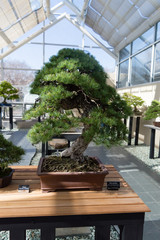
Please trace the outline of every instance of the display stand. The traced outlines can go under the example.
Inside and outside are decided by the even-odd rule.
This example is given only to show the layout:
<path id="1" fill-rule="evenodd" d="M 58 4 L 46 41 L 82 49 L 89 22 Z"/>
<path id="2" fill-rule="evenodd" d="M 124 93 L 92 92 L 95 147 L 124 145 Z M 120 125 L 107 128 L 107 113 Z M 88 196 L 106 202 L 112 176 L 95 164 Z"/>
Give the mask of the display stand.
<path id="1" fill-rule="evenodd" d="M 0 128 L 1 130 L 3 126 L 2 125 L 3 119 L 2 115 L 3 111 L 3 107 L 4 108 L 8 107 L 9 109 L 9 126 L 10 130 L 13 129 L 13 108 L 11 104 L 7 103 L 0 103 Z"/>

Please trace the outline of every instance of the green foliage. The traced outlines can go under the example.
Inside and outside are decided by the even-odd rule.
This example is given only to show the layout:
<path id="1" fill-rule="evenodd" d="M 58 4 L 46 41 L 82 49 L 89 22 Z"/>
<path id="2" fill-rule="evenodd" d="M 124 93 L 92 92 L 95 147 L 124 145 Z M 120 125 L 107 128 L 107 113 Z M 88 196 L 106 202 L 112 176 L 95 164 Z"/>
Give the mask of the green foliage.
<path id="1" fill-rule="evenodd" d="M 39 116 L 46 115 L 45 119 L 40 123 L 35 124 L 29 132 L 29 137 L 33 143 L 49 141 L 54 136 L 68 130 L 72 127 L 78 127 L 80 123 L 83 124 L 84 128 L 83 135 L 87 143 L 93 140 L 95 143 L 100 144 L 102 143 L 108 146 L 115 144 L 119 144 L 125 138 L 127 131 L 125 126 L 122 121 L 123 118 L 127 118 L 131 113 L 131 109 L 123 99 L 119 95 L 114 88 L 106 84 L 107 75 L 103 69 L 93 56 L 81 50 L 69 49 L 63 49 L 55 56 L 51 56 L 49 63 L 46 63 L 42 70 L 38 72 L 32 85 L 31 93 L 38 93 L 40 96 L 40 101 L 31 109 L 25 114 L 25 119 L 37 118 Z M 77 109 L 79 113 L 79 117 L 75 116 L 73 109 Z"/>
<path id="2" fill-rule="evenodd" d="M 64 49 L 60 50 L 57 56 L 53 56 L 51 57 L 49 62 L 45 64 L 43 68 L 39 71 L 37 73 L 34 81 L 31 85 L 31 93 L 36 94 L 40 94 L 42 89 L 41 87 L 49 84 L 44 80 L 45 76 L 49 74 L 54 74 L 54 76 L 58 73 L 69 71 L 67 72 L 79 72 L 83 74 L 87 73 L 86 74 L 102 85 L 104 85 L 106 81 L 106 74 L 103 69 L 100 65 L 95 59 L 95 58 L 88 53 L 87 55 L 83 50 L 68 49 Z"/>
<path id="3" fill-rule="evenodd" d="M 134 95 L 130 93 L 124 93 L 122 96 L 122 97 L 132 109 L 133 113 L 137 113 L 141 110 L 139 108 L 144 104 L 144 100 L 140 97 Z"/>
<path id="4" fill-rule="evenodd" d="M 10 84 L 10 83 L 6 81 L 2 81 L 0 84 L 0 96 L 4 98 L 3 104 L 4 103 L 6 103 L 6 100 L 10 100 L 17 99 L 19 98 L 18 91 L 18 89 L 17 89 Z"/>
<path id="5" fill-rule="evenodd" d="M 20 147 L 16 146 L 11 142 L 5 139 L 3 135 L 1 133 L 0 136 L 0 176 L 4 174 L 2 173 L 7 169 L 9 164 L 18 163 L 20 161 L 21 157 L 24 153 L 24 150 Z"/>
<path id="6" fill-rule="evenodd" d="M 160 102 L 156 100 L 153 100 L 150 106 L 149 106 L 144 114 L 145 117 L 144 118 L 145 120 L 149 120 L 154 119 L 158 117 L 160 117 Z"/>

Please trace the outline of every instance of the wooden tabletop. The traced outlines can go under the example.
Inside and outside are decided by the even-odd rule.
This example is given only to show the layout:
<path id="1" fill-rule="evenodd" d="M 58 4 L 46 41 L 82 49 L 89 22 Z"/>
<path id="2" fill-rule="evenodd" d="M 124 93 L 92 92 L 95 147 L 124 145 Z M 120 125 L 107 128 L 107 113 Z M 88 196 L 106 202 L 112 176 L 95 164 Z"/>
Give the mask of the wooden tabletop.
<path id="1" fill-rule="evenodd" d="M 149 212 L 150 210 L 138 196 L 129 186 L 115 169 L 112 165 L 108 165 L 107 168 L 109 173 L 106 177 L 103 191 L 62 191 L 46 193 L 42 193 L 40 186 L 40 182 L 39 178 L 36 173 L 37 167 L 35 166 L 17 166 L 13 167 L 15 170 L 13 177 L 12 183 L 8 187 L 0 189 L 0 218 L 21 217 L 55 216 L 74 215 L 102 214 L 126 213 Z M 121 186 L 119 190 L 106 190 L 106 181 L 121 181 Z M 18 185 L 24 185 L 30 185 L 30 193 L 18 193 Z"/>

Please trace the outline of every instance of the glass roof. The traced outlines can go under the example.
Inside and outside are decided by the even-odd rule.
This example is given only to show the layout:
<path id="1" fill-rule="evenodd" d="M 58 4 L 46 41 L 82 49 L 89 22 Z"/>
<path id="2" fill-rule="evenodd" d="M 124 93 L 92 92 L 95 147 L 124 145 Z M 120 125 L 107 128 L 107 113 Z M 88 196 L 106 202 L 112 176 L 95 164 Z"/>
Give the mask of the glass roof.
<path id="1" fill-rule="evenodd" d="M 96 43 L 99 46 L 112 56 L 112 57 L 117 58 L 119 50 L 132 41 L 160 20 L 160 0 L 85 0 L 81 1 L 75 0 L 65 0 L 61 1 L 57 0 L 0 0 L 0 47 L 1 51 L 0 60 L 21 46 L 40 34 L 44 31 L 65 18 L 69 21 Z M 114 51 L 107 47 L 100 41 L 95 38 L 85 27 L 86 25 L 92 29 L 96 33 L 112 47 Z M 44 21 L 47 17 L 50 21 L 49 25 L 42 28 L 40 23 Z M 36 26 L 39 26 L 39 30 L 28 36 L 28 31 L 35 29 Z M 23 38 L 21 42 L 17 41 Z"/>

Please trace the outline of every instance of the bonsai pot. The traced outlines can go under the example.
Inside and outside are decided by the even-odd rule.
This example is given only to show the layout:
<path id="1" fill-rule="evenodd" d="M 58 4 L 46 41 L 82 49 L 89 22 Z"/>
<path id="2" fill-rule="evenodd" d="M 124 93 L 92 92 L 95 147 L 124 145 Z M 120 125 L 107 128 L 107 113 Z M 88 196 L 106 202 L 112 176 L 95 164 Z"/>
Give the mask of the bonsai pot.
<path id="1" fill-rule="evenodd" d="M 104 165 L 101 163 L 99 159 L 96 159 L 98 162 L 100 166 L 102 171 L 98 172 L 42 172 L 41 170 L 44 158 L 41 158 L 38 167 L 37 173 L 40 178 L 41 188 L 43 192 L 47 192 L 59 190 L 64 190 L 69 189 L 67 190 L 76 189 L 84 189 L 97 190 L 101 190 L 104 184 L 104 179 L 108 172 Z"/>
<path id="2" fill-rule="evenodd" d="M 9 174 L 8 175 L 1 178 L 0 179 L 0 188 L 3 188 L 7 186 L 11 183 L 12 177 L 14 170 L 10 168 L 11 170 Z"/>

